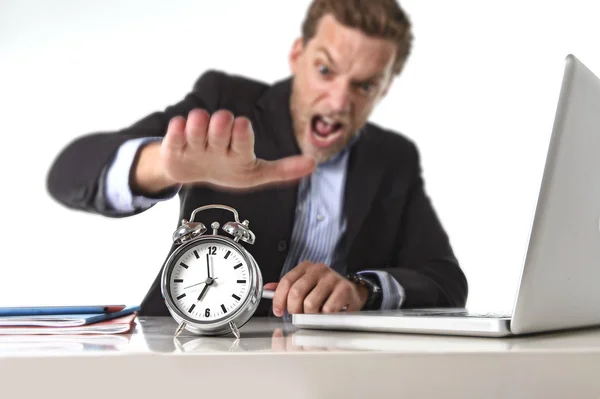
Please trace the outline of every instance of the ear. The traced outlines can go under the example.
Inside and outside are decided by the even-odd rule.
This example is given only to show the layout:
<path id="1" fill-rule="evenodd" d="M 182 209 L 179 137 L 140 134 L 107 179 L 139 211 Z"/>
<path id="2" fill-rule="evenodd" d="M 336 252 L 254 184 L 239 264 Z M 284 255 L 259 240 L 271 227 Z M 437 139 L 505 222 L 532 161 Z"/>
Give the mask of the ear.
<path id="1" fill-rule="evenodd" d="M 393 81 L 393 77 L 390 77 L 389 81 L 383 89 L 381 94 L 381 98 L 384 98 L 387 94 L 389 90 L 391 87 Z"/>
<path id="2" fill-rule="evenodd" d="M 289 63 L 292 74 L 296 74 L 297 66 L 303 52 L 304 48 L 303 38 L 297 38 L 294 42 L 291 49 L 289 56 Z"/>
<path id="3" fill-rule="evenodd" d="M 393 77 L 392 76 L 383 88 L 376 101 L 378 104 L 387 94 L 388 93 L 393 81 Z"/>
<path id="4" fill-rule="evenodd" d="M 388 93 L 389 92 L 395 77 L 394 75 L 390 73 L 387 78 L 383 78 L 388 81 L 386 82 L 385 82 L 380 94 L 379 93 L 379 98 L 378 102 L 382 100 Z"/>

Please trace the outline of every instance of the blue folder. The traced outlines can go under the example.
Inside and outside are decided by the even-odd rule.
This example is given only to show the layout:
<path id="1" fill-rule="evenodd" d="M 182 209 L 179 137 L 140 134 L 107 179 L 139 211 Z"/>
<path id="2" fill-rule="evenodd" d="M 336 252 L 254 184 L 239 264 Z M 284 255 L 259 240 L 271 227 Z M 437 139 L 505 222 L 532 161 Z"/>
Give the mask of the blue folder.
<path id="1" fill-rule="evenodd" d="M 140 305 L 127 306 L 118 311 L 110 312 L 104 312 L 102 306 L 99 310 L 97 307 L 60 307 L 20 308 L 0 308 L 0 327 L 32 326 L 47 327 L 72 327 L 85 325 L 116 318 L 130 314 L 140 310 Z"/>

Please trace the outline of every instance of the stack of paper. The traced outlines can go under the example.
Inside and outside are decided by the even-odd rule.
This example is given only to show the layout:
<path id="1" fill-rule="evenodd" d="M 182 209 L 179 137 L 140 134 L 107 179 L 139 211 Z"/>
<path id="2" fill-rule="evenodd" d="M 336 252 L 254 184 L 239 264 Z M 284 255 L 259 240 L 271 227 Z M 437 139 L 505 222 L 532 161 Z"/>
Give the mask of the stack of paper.
<path id="1" fill-rule="evenodd" d="M 126 333 L 132 330 L 140 306 L 103 306 L 101 307 L 38 307 L 16 308 L 0 308 L 0 335 L 63 334 L 113 334 Z"/>

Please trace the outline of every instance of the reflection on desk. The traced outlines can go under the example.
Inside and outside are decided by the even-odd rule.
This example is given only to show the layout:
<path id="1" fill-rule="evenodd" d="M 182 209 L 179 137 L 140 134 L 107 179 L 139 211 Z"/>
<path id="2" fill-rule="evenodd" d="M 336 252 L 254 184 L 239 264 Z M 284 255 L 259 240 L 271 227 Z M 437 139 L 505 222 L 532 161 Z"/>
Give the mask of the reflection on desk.
<path id="1" fill-rule="evenodd" d="M 445 353 L 449 352 L 464 353 L 498 352 L 517 351 L 525 352 L 534 351 L 546 351 L 593 352 L 600 353 L 600 329 L 595 329 L 553 333 L 518 337 L 498 338 L 447 336 L 427 336 L 406 334 L 347 332 L 340 333 L 332 331 L 306 330 L 300 330 L 292 334 L 293 347 L 330 350 L 351 350 L 397 352 L 408 353 Z"/>
<path id="2" fill-rule="evenodd" d="M 21 356 L 40 355 L 69 354 L 86 352 L 88 353 L 97 352 L 101 353 L 112 352 L 117 352 L 126 348 L 130 341 L 131 335 L 89 335 L 4 335 L 0 336 L 0 356 Z"/>
<path id="3" fill-rule="evenodd" d="M 383 333 L 376 333 L 298 329 L 290 322 L 275 318 L 253 318 L 241 329 L 241 339 L 236 339 L 233 335 L 200 337 L 185 331 L 177 338 L 173 337 L 178 324 L 170 317 L 142 317 L 137 320 L 136 328 L 131 334 L 62 336 L 58 335 L 38 336 L 0 336 L 0 356 L 10 356 L 43 354 L 48 355 L 80 352 L 87 353 L 119 352 L 124 353 L 191 353 L 274 352 L 337 352 L 365 351 L 395 353 L 490 353 L 539 351 L 600 353 L 600 328 L 557 332 L 518 337 L 500 338 Z"/>
<path id="4" fill-rule="evenodd" d="M 207 353 L 212 352 L 250 352 L 353 351 L 365 351 L 411 353 L 469 353 L 521 351 L 523 352 L 541 350 L 547 351 L 592 352 L 600 353 L 600 328 L 559 332 L 519 337 L 499 338 L 383 333 L 372 333 L 341 331 L 309 330 L 299 329 L 289 322 L 274 318 L 254 318 L 242 328 L 242 337 L 238 340 L 231 335 L 216 337 L 199 337 L 186 332 L 173 340 L 173 335 L 177 325 L 170 318 L 148 318 L 142 319 L 136 334 L 143 336 L 149 350 L 155 352 Z"/>

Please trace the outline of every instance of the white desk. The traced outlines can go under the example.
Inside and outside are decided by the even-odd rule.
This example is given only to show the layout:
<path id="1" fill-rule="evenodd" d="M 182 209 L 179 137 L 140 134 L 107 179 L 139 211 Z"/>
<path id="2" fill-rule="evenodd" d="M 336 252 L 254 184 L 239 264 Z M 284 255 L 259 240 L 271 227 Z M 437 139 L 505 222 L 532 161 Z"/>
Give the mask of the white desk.
<path id="1" fill-rule="evenodd" d="M 174 342 L 175 322 L 169 318 L 140 318 L 134 332 L 128 335 L 104 337 L 29 336 L 0 336 L 0 390 L 2 398 L 175 398 L 184 397 L 269 398 L 426 398 L 600 398 L 600 329 L 503 339 L 299 330 L 277 319 L 253 319 L 243 328 L 241 340 L 230 337 L 195 337 L 185 332 Z"/>

